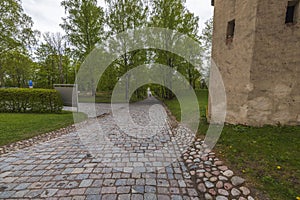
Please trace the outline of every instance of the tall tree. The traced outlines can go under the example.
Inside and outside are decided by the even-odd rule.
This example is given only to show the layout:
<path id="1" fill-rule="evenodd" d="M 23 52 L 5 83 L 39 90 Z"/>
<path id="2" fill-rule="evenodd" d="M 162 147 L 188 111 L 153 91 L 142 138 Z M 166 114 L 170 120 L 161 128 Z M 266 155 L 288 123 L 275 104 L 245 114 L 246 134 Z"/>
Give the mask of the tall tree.
<path id="1" fill-rule="evenodd" d="M 212 45 L 213 25 L 213 18 L 211 18 L 205 22 L 205 26 L 203 30 L 202 29 L 201 41 L 203 45 L 203 49 L 205 50 L 205 67 L 204 67 L 202 72 L 203 74 L 203 78 L 202 82 L 208 84 L 209 80 L 210 68 L 211 51 Z"/>
<path id="2" fill-rule="evenodd" d="M 102 8 L 97 5 L 97 0 L 65 0 L 60 4 L 64 7 L 67 17 L 63 18 L 63 23 L 59 25 L 65 30 L 68 39 L 71 45 L 76 57 L 81 61 L 94 49 L 96 44 L 100 42 L 103 38 L 104 34 L 104 12 Z"/>
<path id="3" fill-rule="evenodd" d="M 118 34 L 129 30 L 143 27 L 147 25 L 148 11 L 148 6 L 147 1 L 137 0 L 106 0 L 107 6 L 108 6 L 107 13 L 107 21 L 110 31 L 109 29 L 110 34 Z M 145 58 L 145 51 L 140 51 L 140 50 L 128 52 L 129 41 L 128 43 L 127 38 L 120 37 L 118 42 L 117 40 L 115 44 L 114 43 L 110 44 L 115 46 L 113 48 L 119 45 L 119 47 L 124 53 L 121 57 L 114 62 L 114 67 L 118 68 L 120 75 L 127 73 L 126 76 L 125 99 L 129 100 L 129 86 L 131 75 L 127 72 L 139 63 L 140 63 L 141 58 Z"/>
<path id="4" fill-rule="evenodd" d="M 177 32 L 185 34 L 197 41 L 199 40 L 198 33 L 198 17 L 194 16 L 194 14 L 188 11 L 184 4 L 185 4 L 185 0 L 152 0 L 152 6 L 151 21 L 149 25 L 176 31 L 170 35 L 170 31 L 166 31 L 166 34 L 161 37 L 162 42 L 165 46 L 164 49 L 168 49 L 171 51 L 163 51 L 159 50 L 155 52 L 156 56 L 155 59 L 159 62 L 168 66 L 171 68 L 176 69 L 181 68 L 181 72 L 185 72 L 191 74 L 191 70 L 186 70 L 182 69 L 184 67 L 192 67 L 188 65 L 182 65 L 181 59 L 176 55 L 172 53 L 172 49 L 178 40 L 179 34 Z M 172 74 L 170 70 L 166 70 L 164 79 L 165 83 L 163 83 L 172 89 Z M 173 96 L 172 91 L 163 89 L 164 90 L 163 98 L 172 98 Z"/>
<path id="5" fill-rule="evenodd" d="M 40 45 L 37 49 L 36 54 L 38 60 L 38 64 L 36 67 L 36 78 L 37 86 L 40 87 L 48 88 L 52 88 L 53 84 L 57 83 L 58 78 L 58 74 L 59 74 L 57 66 L 58 56 L 52 53 L 51 46 L 45 42 Z"/>
<path id="6" fill-rule="evenodd" d="M 33 21 L 29 16 L 24 13 L 20 0 L 4 0 L 0 2 L 0 55 L 10 50 L 18 48 L 21 49 L 25 49 L 36 43 L 35 33 L 36 35 L 37 31 L 32 31 Z"/>
<path id="7" fill-rule="evenodd" d="M 10 59 L 4 57 L 6 56 L 14 54 L 18 51 L 18 54 L 27 55 L 30 50 L 37 42 L 36 37 L 40 32 L 32 30 L 33 22 L 29 16 L 25 14 L 22 8 L 20 0 L 4 0 L 0 2 L 0 87 L 4 85 L 4 78 L 5 70 L 4 62 L 6 62 Z"/>
<path id="8" fill-rule="evenodd" d="M 107 10 L 107 22 L 110 29 L 110 34 L 117 34 L 131 29 L 140 28 L 146 25 L 147 21 L 148 11 L 148 5 L 147 1 L 139 0 L 104 0 L 107 4 L 108 9 Z"/>
<path id="9" fill-rule="evenodd" d="M 69 50 L 65 36 L 63 36 L 59 33 L 50 33 L 48 32 L 43 35 L 44 42 L 40 44 L 36 51 L 36 55 L 39 63 L 37 70 L 38 83 L 40 87 L 44 87 L 51 88 L 53 84 L 58 83 L 62 84 L 65 83 L 71 83 L 70 80 L 74 80 L 73 76 L 75 76 L 74 72 L 75 68 L 70 65 L 71 61 Z"/>
<path id="10" fill-rule="evenodd" d="M 63 18 L 63 24 L 59 25 L 65 30 L 68 39 L 72 47 L 71 49 L 74 53 L 74 59 L 76 59 L 81 63 L 89 53 L 94 49 L 96 44 L 101 42 L 104 35 L 104 12 L 102 8 L 97 5 L 97 0 L 64 0 L 61 4 L 64 8 L 67 14 L 67 18 Z M 95 82 L 93 76 L 91 76 L 91 90 L 93 97 L 96 91 L 96 87 Z M 91 70 L 89 74 L 93 73 Z"/>
<path id="11" fill-rule="evenodd" d="M 209 53 L 211 52 L 212 42 L 213 26 L 213 18 L 208 19 L 205 23 L 205 26 L 203 30 L 202 31 L 201 40 L 205 48 L 208 52 Z"/>
<path id="12" fill-rule="evenodd" d="M 47 32 L 47 33 L 44 34 L 44 39 L 46 43 L 46 45 L 49 49 L 49 51 L 52 55 L 56 55 L 58 58 L 58 62 L 57 62 L 59 73 L 60 81 L 59 81 L 60 83 L 64 83 L 64 76 L 63 63 L 63 59 L 65 52 L 67 49 L 67 45 L 65 39 L 66 38 L 59 33 L 55 33 L 57 34 Z"/>

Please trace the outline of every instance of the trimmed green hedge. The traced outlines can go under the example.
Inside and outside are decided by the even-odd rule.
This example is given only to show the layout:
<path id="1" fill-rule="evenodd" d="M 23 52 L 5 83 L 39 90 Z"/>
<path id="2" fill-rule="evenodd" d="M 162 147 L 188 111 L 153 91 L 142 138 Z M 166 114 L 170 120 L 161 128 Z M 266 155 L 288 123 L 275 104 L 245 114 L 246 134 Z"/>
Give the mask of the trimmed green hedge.
<path id="1" fill-rule="evenodd" d="M 26 88 L 22 89 L 16 88 L 11 88 L 9 89 L 0 89 L 0 112 L 21 113 L 56 113 L 61 112 L 63 106 L 62 101 L 60 95 L 56 90 L 48 89 L 32 89 Z"/>

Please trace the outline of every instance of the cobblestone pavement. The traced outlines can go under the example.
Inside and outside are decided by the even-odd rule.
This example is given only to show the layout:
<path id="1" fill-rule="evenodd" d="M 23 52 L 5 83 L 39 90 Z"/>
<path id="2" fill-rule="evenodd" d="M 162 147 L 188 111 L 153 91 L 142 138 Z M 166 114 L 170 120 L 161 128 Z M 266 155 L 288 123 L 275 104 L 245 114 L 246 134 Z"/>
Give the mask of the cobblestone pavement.
<path id="1" fill-rule="evenodd" d="M 111 111 L 111 107 L 110 104 L 106 103 L 94 103 L 96 104 L 88 103 L 79 103 L 79 112 L 83 112 L 87 114 L 90 117 L 94 117 L 102 115 Z M 66 106 L 62 109 L 64 110 L 71 111 L 77 111 L 77 108 L 75 107 L 70 107 Z M 92 106 L 93 105 L 95 106 Z"/>
<path id="2" fill-rule="evenodd" d="M 219 200 L 228 199 L 251 200 L 250 191 L 244 184 L 245 180 L 237 176 L 216 157 L 214 153 L 207 149 L 200 139 L 194 141 L 193 135 L 185 127 L 179 126 L 173 130 L 169 125 L 165 111 L 161 105 L 152 106 L 160 102 L 154 99 L 149 99 L 141 103 L 132 104 L 129 109 L 134 122 L 140 126 L 133 126 L 128 118 L 124 117 L 126 110 L 121 104 L 114 113 L 121 117 L 114 119 L 109 115 L 93 119 L 83 128 L 39 144 L 0 156 L 0 199 L 142 199 L 148 200 L 156 199 L 215 199 Z M 97 131 L 100 126 L 102 131 Z"/>

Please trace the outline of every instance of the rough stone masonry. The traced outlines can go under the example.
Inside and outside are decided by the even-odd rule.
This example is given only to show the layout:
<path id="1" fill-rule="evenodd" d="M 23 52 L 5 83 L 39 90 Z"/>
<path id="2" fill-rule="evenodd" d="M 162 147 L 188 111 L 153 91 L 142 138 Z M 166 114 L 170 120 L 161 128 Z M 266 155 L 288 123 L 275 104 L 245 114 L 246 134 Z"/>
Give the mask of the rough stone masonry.
<path id="1" fill-rule="evenodd" d="M 225 87 L 227 99 L 227 111 L 226 122 L 234 124 L 243 124 L 257 126 L 268 124 L 276 125 L 276 124 L 299 125 L 300 120 L 300 15 L 299 0 L 291 1 L 283 0 L 279 1 L 257 0 L 214 0 L 214 30 L 213 37 L 212 58 L 218 67 L 223 79 Z"/>

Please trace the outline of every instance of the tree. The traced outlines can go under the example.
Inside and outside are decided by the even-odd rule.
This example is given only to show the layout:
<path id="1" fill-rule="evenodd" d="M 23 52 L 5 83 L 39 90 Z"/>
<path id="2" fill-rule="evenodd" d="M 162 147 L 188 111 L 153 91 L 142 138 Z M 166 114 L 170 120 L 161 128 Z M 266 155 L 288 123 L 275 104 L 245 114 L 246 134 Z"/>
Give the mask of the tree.
<path id="1" fill-rule="evenodd" d="M 67 35 L 68 40 L 72 46 L 71 50 L 75 53 L 73 59 L 77 59 L 81 63 L 90 52 L 94 49 L 96 44 L 101 42 L 101 41 L 104 36 L 104 12 L 102 8 L 97 5 L 97 0 L 64 0 L 61 4 L 64 8 L 68 16 L 65 18 L 63 18 L 63 24 L 59 24 L 65 31 Z M 92 95 L 94 96 L 96 91 L 95 86 L 95 82 L 93 76 L 91 76 L 91 87 Z"/>
<path id="2" fill-rule="evenodd" d="M 5 77 L 4 76 L 5 72 L 4 67 L 4 63 L 11 59 L 4 57 L 14 54 L 24 55 L 26 56 L 37 42 L 36 37 L 40 32 L 32 30 L 33 22 L 29 16 L 25 14 L 22 8 L 20 0 L 4 0 L 0 2 L 0 86 L 2 86 L 6 83 L 4 81 Z"/>
<path id="3" fill-rule="evenodd" d="M 63 23 L 59 25 L 64 29 L 67 35 L 68 40 L 72 46 L 72 50 L 75 54 L 79 61 L 83 61 L 86 56 L 94 49 L 96 44 L 101 42 L 104 36 L 104 12 L 102 8 L 97 5 L 97 0 L 64 0 L 61 4 L 64 8 L 67 14 L 67 18 L 63 18 Z"/>
<path id="4" fill-rule="evenodd" d="M 36 67 L 36 78 L 37 86 L 39 87 L 48 88 L 52 88 L 53 84 L 57 82 L 58 78 L 57 61 L 58 59 L 57 55 L 52 54 L 51 49 L 47 43 L 42 43 L 38 48 L 36 52 L 37 57 L 38 61 L 38 65 Z"/>
<path id="5" fill-rule="evenodd" d="M 133 29 L 144 27 L 147 23 L 148 11 L 148 7 L 147 2 L 140 0 L 105 0 L 108 5 L 107 14 L 107 19 L 108 25 L 110 30 L 109 31 L 111 35 L 121 33 Z M 126 77 L 125 99 L 129 100 L 129 86 L 131 76 L 128 72 L 129 70 L 141 63 L 141 59 L 146 59 L 146 51 L 136 50 L 137 51 L 128 52 L 129 41 L 125 40 L 128 39 L 120 37 L 119 40 L 111 43 L 111 47 L 115 49 L 118 48 L 123 52 L 126 52 L 112 64 L 117 69 L 119 73 L 119 77 L 127 72 Z"/>
<path id="6" fill-rule="evenodd" d="M 146 1 L 138 0 L 106 0 L 107 6 L 108 6 L 107 13 L 107 20 L 111 35 L 121 33 L 128 30 L 138 28 L 144 27 L 147 21 L 148 11 L 148 6 Z"/>
<path id="7" fill-rule="evenodd" d="M 36 42 L 35 34 L 38 32 L 32 30 L 33 22 L 29 16 L 25 14 L 21 6 L 21 2 L 18 0 L 5 0 L 0 2 L 0 55 L 6 52 L 17 48 L 21 49 L 25 49 Z"/>
<path id="8" fill-rule="evenodd" d="M 100 91 L 112 91 L 114 89 L 116 82 L 117 84 L 118 78 L 118 73 L 116 68 L 112 65 L 110 67 L 106 68 L 105 72 L 102 75 L 98 83 L 97 90 Z"/>
<path id="9" fill-rule="evenodd" d="M 51 88 L 56 82 L 61 84 L 66 83 L 73 83 L 70 81 L 74 81 L 75 71 L 74 67 L 70 66 L 71 60 L 69 50 L 67 47 L 67 42 L 64 35 L 63 37 L 60 33 L 50 33 L 48 32 L 43 35 L 44 41 L 37 49 L 36 54 L 39 64 L 37 68 L 37 75 L 38 83 L 39 87 L 44 87 Z"/>
<path id="10" fill-rule="evenodd" d="M 213 18 L 208 19 L 205 23 L 205 27 L 202 31 L 201 40 L 204 46 L 204 47 L 209 54 L 211 52 L 212 42 L 213 26 Z"/>
<path id="11" fill-rule="evenodd" d="M 46 45 L 49 49 L 49 53 L 53 54 L 51 55 L 56 55 L 58 58 L 58 62 L 57 62 L 59 73 L 60 80 L 59 83 L 64 83 L 64 76 L 63 63 L 63 59 L 65 52 L 67 49 L 67 45 L 65 39 L 66 38 L 59 33 L 55 33 L 57 34 L 47 32 L 47 33 L 44 34 L 44 39 L 46 43 Z"/>
<path id="12" fill-rule="evenodd" d="M 201 40 L 203 44 L 203 48 L 205 51 L 205 62 L 206 66 L 203 69 L 203 76 L 204 80 L 202 80 L 202 83 L 206 82 L 206 86 L 208 83 L 210 71 L 210 66 L 209 68 L 210 63 L 211 53 L 212 44 L 213 26 L 213 18 L 211 18 L 205 22 L 205 27 L 202 31 Z"/>
<path id="13" fill-rule="evenodd" d="M 170 49 L 170 51 L 155 50 L 155 61 L 168 66 L 174 69 L 178 69 L 182 72 L 189 75 L 190 82 L 192 83 L 192 71 L 190 67 L 194 68 L 195 66 L 190 65 L 189 61 L 183 62 L 178 55 L 171 53 L 174 46 L 178 40 L 180 36 L 179 32 L 187 35 L 194 40 L 199 42 L 198 31 L 198 17 L 195 17 L 193 13 L 189 12 L 184 5 L 185 1 L 181 0 L 152 0 L 152 7 L 151 20 L 150 25 L 152 26 L 164 28 L 176 31 L 172 34 L 168 31 L 166 31 L 167 34 L 161 36 L 161 42 L 165 45 L 164 49 Z M 172 89 L 172 78 L 173 74 L 168 70 L 166 70 L 164 79 L 165 85 Z M 163 97 L 168 99 L 173 98 L 173 94 L 170 90 L 163 88 Z M 188 67 L 188 70 L 183 69 L 184 67 Z"/>
<path id="14" fill-rule="evenodd" d="M 5 84 L 5 86 L 14 87 L 25 87 L 28 85 L 27 81 L 28 81 L 32 78 L 33 72 L 33 62 L 28 55 L 19 52 L 19 51 L 12 50 L 3 54 L 2 65 L 3 69 L 3 80 Z"/>

